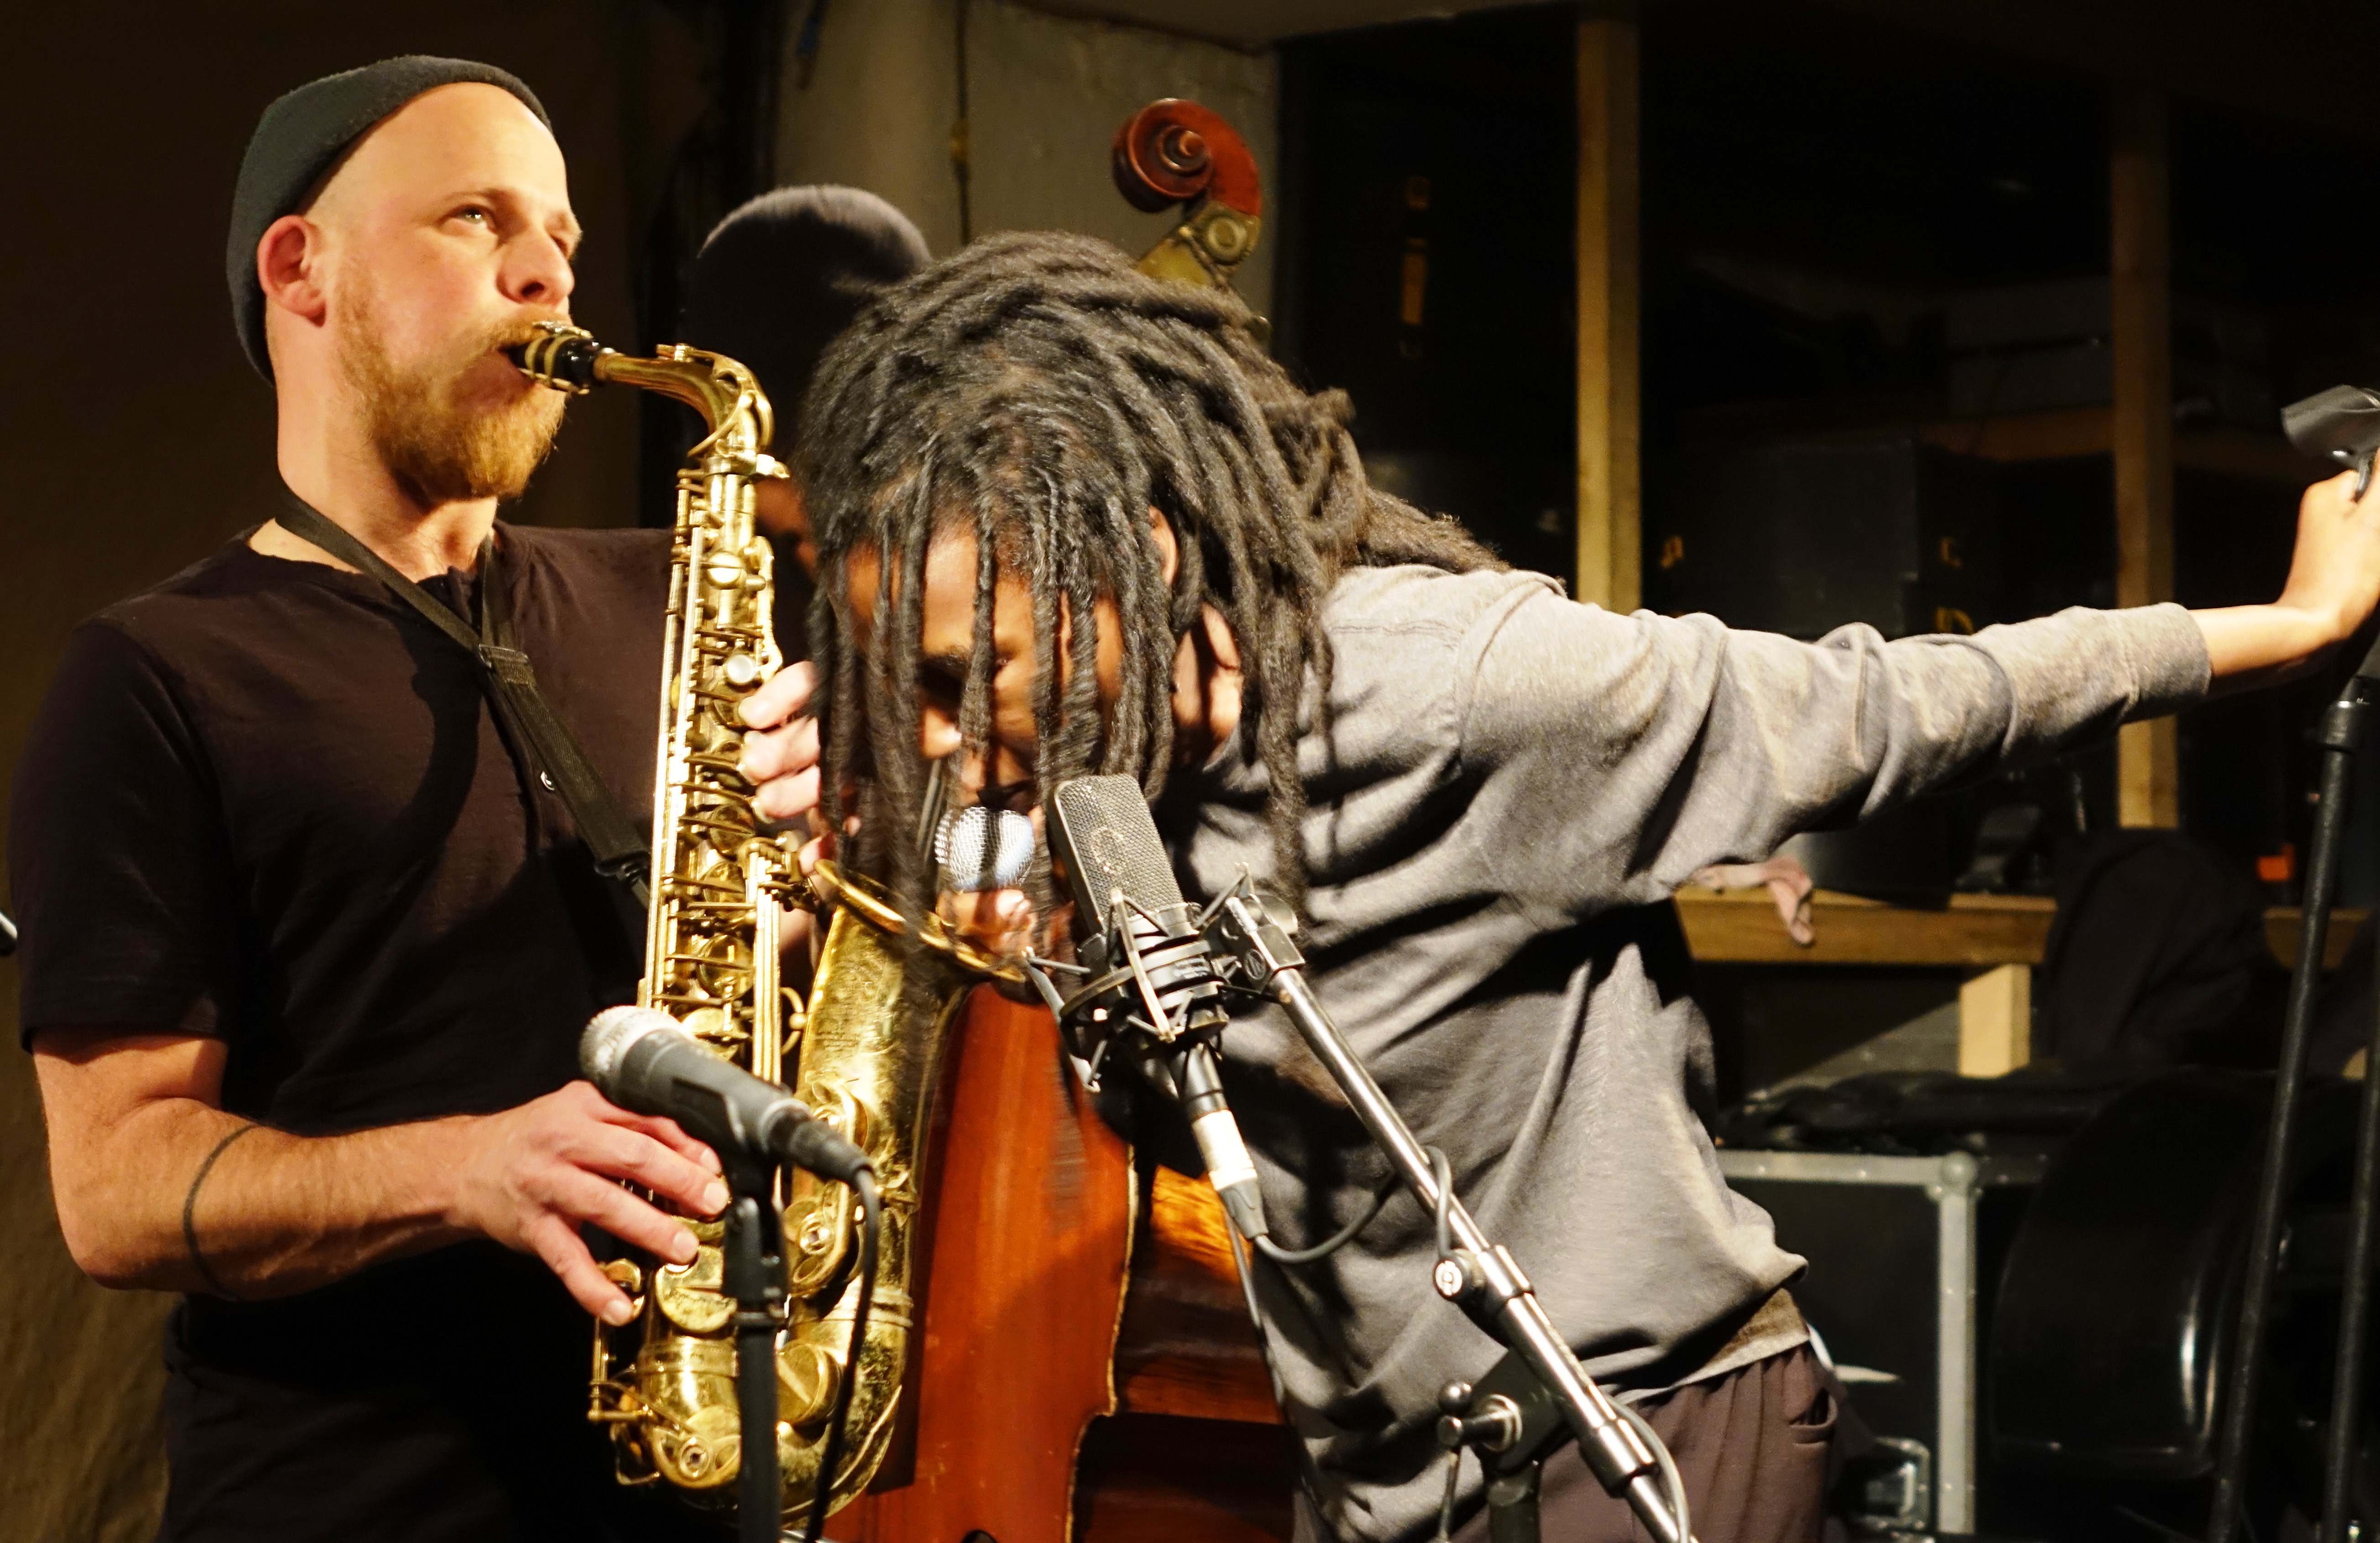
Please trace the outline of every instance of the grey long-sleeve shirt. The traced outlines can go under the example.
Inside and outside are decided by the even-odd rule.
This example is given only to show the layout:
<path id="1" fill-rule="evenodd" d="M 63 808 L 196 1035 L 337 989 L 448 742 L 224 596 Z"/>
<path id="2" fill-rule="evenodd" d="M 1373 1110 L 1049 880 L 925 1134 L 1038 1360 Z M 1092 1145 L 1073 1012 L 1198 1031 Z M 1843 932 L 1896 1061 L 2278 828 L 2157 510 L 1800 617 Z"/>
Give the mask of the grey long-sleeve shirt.
<path id="1" fill-rule="evenodd" d="M 1459 1194 L 1530 1275 L 1548 1311 L 1598 1379 L 1621 1389 L 1663 1388 L 1798 1343 L 1724 1344 L 1803 1262 L 1777 1246 L 1767 1216 L 1725 1187 L 1703 1124 L 1712 1087 L 1708 1027 L 1684 990 L 1685 950 L 1666 899 L 1705 864 L 1764 858 L 1797 830 L 1847 821 L 2002 761 L 2036 756 L 2197 699 L 2210 676 L 2202 634 L 2180 607 L 2064 614 L 1962 638 L 1884 638 L 1850 626 L 1815 644 L 1727 629 L 1711 617 L 1622 616 L 1570 601 L 1542 577 L 1402 568 L 1352 572 L 1329 595 L 1322 622 L 1335 654 L 1329 745 L 1309 727 L 1301 746 L 1310 888 L 1304 943 L 1318 995 L 1423 1141 L 1447 1153 Z M 1325 1517 L 1344 1537 L 1404 1543 L 1430 1530 L 1443 1477 L 1428 1428 L 1440 1385 L 1484 1372 L 1500 1350 L 1430 1290 L 1431 1221 L 1403 1195 L 1331 1260 L 1289 1272 L 1262 1264 L 1257 1278 L 1291 1419 L 1311 1455 Z M 1257 1162 L 1274 1235 L 1289 1247 L 1318 1242 L 1357 1215 L 1388 1171 L 1289 1027 L 1271 1010 L 1243 1012 L 1225 1036 L 1226 1083 Z M 1235 741 L 1170 791 L 1160 811 L 1187 887 L 1201 897 L 1271 867 L 1262 767 Z"/>

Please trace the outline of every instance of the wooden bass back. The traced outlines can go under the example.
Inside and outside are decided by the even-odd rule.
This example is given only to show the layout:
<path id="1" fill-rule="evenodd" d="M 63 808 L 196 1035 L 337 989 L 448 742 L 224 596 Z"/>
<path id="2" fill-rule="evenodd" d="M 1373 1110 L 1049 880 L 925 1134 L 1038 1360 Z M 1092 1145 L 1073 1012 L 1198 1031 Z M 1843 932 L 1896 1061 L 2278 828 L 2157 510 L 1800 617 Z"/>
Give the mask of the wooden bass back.
<path id="1" fill-rule="evenodd" d="M 921 1230 L 921 1331 L 904 1393 L 904 1434 L 869 1492 L 828 1520 L 827 1536 L 843 1543 L 1249 1543 L 1289 1538 L 1296 1466 L 1232 1271 L 1223 1212 L 1206 1183 L 1160 1169 L 1138 1183 L 1131 1148 L 1099 1118 L 1072 1075 L 1049 1014 L 978 989 L 949 1054 Z"/>

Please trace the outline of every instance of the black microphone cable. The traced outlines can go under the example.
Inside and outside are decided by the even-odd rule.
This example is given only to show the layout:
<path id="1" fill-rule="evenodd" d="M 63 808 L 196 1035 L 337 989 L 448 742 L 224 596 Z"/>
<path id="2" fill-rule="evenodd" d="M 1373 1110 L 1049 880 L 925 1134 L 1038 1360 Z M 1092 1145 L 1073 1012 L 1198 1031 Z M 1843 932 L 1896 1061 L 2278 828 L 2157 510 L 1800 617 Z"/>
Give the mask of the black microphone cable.
<path id="1" fill-rule="evenodd" d="M 877 1277 L 880 1234 L 880 1201 L 872 1170 L 861 1170 L 850 1182 L 861 1211 L 860 1258 L 855 1284 L 860 1294 L 854 1311 L 848 1360 L 839 1382 L 819 1470 L 814 1484 L 809 1517 L 803 1535 L 803 1543 L 819 1543 L 835 1475 L 846 1444 L 846 1426 L 866 1341 Z"/>
<path id="2" fill-rule="evenodd" d="M 1392 1174 L 1373 1196 L 1363 1213 L 1323 1243 L 1300 1250 L 1286 1249 L 1272 1241 L 1269 1235 L 1250 1240 L 1259 1253 L 1278 1266 L 1295 1267 L 1316 1263 L 1338 1252 L 1371 1223 L 1401 1187 L 1401 1182 Z"/>

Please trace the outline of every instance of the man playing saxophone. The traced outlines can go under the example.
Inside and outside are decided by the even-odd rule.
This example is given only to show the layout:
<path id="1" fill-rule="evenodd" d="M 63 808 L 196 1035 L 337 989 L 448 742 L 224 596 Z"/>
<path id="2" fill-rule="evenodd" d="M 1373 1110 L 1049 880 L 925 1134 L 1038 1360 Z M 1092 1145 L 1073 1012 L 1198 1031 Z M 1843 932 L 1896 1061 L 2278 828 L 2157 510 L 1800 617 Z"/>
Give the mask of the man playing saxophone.
<path id="1" fill-rule="evenodd" d="M 710 1538 L 717 1526 L 667 1500 L 618 1488 L 606 1433 L 587 1421 L 588 1313 L 621 1321 L 629 1303 L 592 1259 L 583 1228 L 679 1261 L 696 1249 L 686 1222 L 724 1204 L 715 1157 L 668 1122 L 625 1113 L 577 1079 L 577 1038 L 593 1011 L 632 997 L 643 958 L 635 906 L 593 868 L 570 810 L 492 709 L 478 661 L 370 578 L 290 531 L 266 502 L 252 530 L 200 564 L 89 621 L 73 636 L 17 776 L 10 853 L 23 918 L 23 1023 L 39 1068 L 60 1224 L 77 1262 L 105 1285 L 185 1292 L 167 1345 L 168 1539 Z M 578 233 L 560 151 L 534 94 L 504 72 L 461 61 L 406 57 L 292 91 L 265 113 L 241 172 L 227 265 L 242 344 L 277 395 L 277 470 L 294 494 L 464 618 L 484 617 L 482 548 L 502 557 L 499 601 L 547 696 L 621 808 L 650 808 L 655 683 L 669 566 L 666 531 L 537 529 L 495 522 L 548 450 L 565 407 L 499 352 L 569 312 Z"/>

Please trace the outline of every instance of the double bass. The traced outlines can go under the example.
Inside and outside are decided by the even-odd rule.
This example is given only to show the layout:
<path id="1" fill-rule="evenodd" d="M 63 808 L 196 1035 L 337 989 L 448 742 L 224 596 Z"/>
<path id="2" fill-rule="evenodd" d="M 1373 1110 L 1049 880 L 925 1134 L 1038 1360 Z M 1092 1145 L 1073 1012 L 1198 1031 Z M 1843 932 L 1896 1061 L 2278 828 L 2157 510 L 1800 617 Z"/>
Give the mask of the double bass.
<path id="1" fill-rule="evenodd" d="M 1148 1161 L 1103 1120 L 1074 1075 L 1050 1014 L 978 989 L 951 1051 L 933 1128 L 935 1185 L 920 1214 L 918 1330 L 903 1391 L 904 1424 L 871 1490 L 829 1520 L 830 1535 L 845 1543 L 1268 1543 L 1290 1538 L 1298 1462 L 1238 1285 L 1224 1213 L 1206 1182 Z M 1111 151 L 1117 188 L 1135 207 L 1152 213 L 1179 206 L 1182 218 L 1140 261 L 1141 270 L 1167 282 L 1226 286 L 1258 237 L 1262 200 L 1254 155 L 1223 118 L 1195 103 L 1167 98 L 1140 110 L 1118 130 Z"/>

